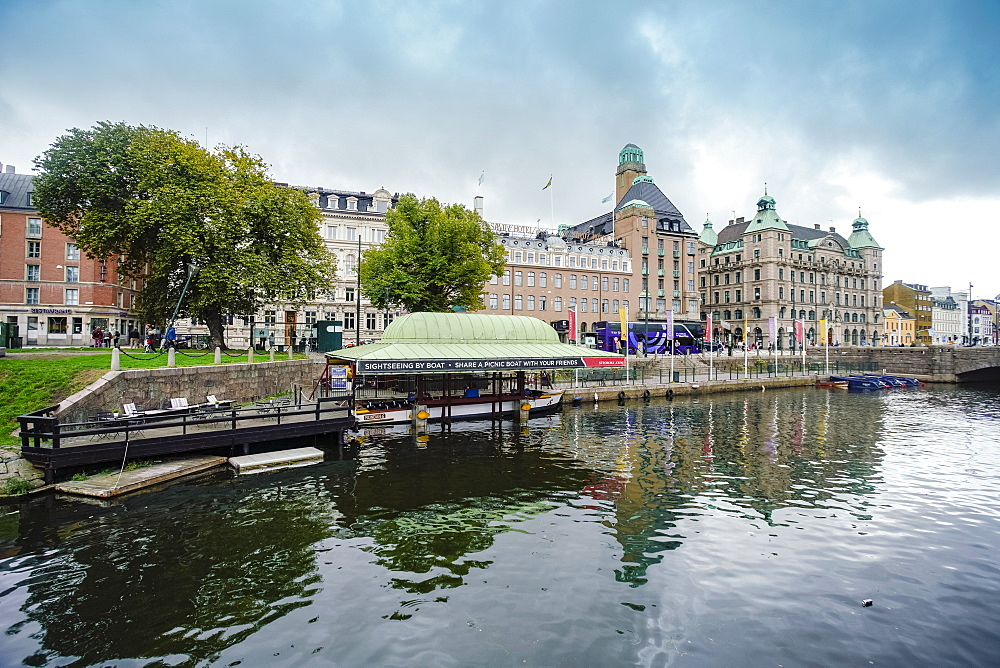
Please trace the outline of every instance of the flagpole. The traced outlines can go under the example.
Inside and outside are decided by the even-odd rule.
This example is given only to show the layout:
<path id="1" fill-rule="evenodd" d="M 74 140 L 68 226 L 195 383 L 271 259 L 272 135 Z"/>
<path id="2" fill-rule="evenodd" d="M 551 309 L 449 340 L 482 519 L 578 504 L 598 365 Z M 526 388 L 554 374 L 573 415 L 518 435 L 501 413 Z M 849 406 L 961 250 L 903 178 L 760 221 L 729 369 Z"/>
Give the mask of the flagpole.
<path id="1" fill-rule="evenodd" d="M 553 196 L 554 187 L 550 187 L 550 217 L 551 215 L 550 223 L 552 230 L 556 229 L 554 222 L 554 194 Z M 550 175 L 550 182 L 552 181 L 552 177 Z"/>
<path id="2" fill-rule="evenodd" d="M 806 362 L 806 356 L 804 336 L 804 327 L 805 323 L 802 321 L 800 321 L 800 329 L 797 337 L 800 341 L 801 350 L 802 366 L 803 374 L 805 374 L 806 370 L 805 366 Z"/>
<path id="3" fill-rule="evenodd" d="M 744 347 L 744 378 L 748 377 L 748 322 L 746 318 L 744 318 L 744 341 L 743 339 Z"/>

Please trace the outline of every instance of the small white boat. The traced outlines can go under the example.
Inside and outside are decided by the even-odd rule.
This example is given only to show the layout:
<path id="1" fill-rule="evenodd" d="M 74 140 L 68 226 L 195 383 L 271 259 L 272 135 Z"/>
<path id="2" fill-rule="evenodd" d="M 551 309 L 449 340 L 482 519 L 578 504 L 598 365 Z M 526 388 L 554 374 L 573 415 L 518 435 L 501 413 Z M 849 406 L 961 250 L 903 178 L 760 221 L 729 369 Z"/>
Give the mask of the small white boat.
<path id="1" fill-rule="evenodd" d="M 529 414 L 534 415 L 553 411 L 559 408 L 563 395 L 563 390 L 543 392 L 532 392 L 529 396 L 503 395 L 485 395 L 477 397 L 458 397 L 425 399 L 419 403 L 429 413 L 428 421 L 439 421 L 444 416 L 454 420 L 480 419 L 499 414 L 512 414 L 522 409 L 524 404 L 530 405 Z M 358 400 L 355 412 L 358 427 L 377 426 L 410 422 L 413 418 L 413 405 L 404 399 L 368 400 Z"/>

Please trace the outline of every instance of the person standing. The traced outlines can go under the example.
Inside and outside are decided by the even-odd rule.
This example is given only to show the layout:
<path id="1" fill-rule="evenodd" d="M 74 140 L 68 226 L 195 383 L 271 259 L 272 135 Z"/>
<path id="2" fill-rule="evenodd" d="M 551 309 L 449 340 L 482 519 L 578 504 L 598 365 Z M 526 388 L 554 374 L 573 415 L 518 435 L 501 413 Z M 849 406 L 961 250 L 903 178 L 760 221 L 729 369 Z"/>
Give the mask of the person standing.
<path id="1" fill-rule="evenodd" d="M 92 331 L 93 347 L 102 347 L 104 338 L 104 333 L 100 326 L 96 326 Z"/>
<path id="2" fill-rule="evenodd" d="M 171 321 L 166 331 L 165 337 L 166 341 L 165 346 L 167 348 L 176 348 L 176 331 L 174 326 Z"/>
<path id="3" fill-rule="evenodd" d="M 129 331 L 128 337 L 129 341 L 129 346 L 132 348 L 139 348 L 141 336 L 138 330 L 135 326 L 132 326 Z"/>

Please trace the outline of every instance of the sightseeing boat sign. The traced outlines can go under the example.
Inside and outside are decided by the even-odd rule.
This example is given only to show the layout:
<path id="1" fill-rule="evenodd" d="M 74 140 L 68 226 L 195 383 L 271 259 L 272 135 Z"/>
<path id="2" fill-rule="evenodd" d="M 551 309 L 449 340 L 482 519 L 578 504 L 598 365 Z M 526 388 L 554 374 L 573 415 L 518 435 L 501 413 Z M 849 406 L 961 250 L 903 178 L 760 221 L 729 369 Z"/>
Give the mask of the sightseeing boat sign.
<path id="1" fill-rule="evenodd" d="M 522 358 L 490 359 L 397 359 L 393 360 L 359 359 L 355 362 L 358 374 L 382 373 L 458 372 L 463 371 L 476 372 L 583 368 L 592 367 L 623 367 L 623 358 L 619 356 L 611 357 L 588 357 Z"/>

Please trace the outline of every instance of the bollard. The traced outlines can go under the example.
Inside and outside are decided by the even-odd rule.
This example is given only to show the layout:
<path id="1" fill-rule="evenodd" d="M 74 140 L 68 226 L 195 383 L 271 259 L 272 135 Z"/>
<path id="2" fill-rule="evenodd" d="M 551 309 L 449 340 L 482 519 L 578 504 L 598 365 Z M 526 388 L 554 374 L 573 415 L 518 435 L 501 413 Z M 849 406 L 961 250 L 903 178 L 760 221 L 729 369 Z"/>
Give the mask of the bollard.
<path id="1" fill-rule="evenodd" d="M 168 357 L 167 366 L 171 368 L 176 368 L 176 354 L 175 350 L 172 346 L 168 348 L 167 357 Z"/>
<path id="2" fill-rule="evenodd" d="M 120 371 L 121 366 L 120 359 L 120 349 L 116 347 L 112 350 L 111 363 L 111 371 Z"/>
<path id="3" fill-rule="evenodd" d="M 416 405 L 413 409 L 412 414 L 413 428 L 416 433 L 424 433 L 427 429 L 427 424 L 429 416 L 426 406 Z"/>
<path id="4" fill-rule="evenodd" d="M 523 422 L 527 422 L 529 418 L 531 406 L 530 402 L 526 400 L 522 400 L 519 408 L 518 415 L 518 419 Z"/>
<path id="5" fill-rule="evenodd" d="M 214 361 L 215 364 L 222 364 L 222 359 L 221 354 L 222 356 L 221 347 L 216 346 L 215 350 Z"/>
<path id="6" fill-rule="evenodd" d="M 293 354 L 293 346 L 289 344 L 288 351 L 288 359 L 290 360 L 294 359 Z"/>
<path id="7" fill-rule="evenodd" d="M 252 364 L 254 360 L 254 350 L 252 346 L 252 344 L 249 348 L 248 346 L 247 355 L 247 362 L 248 364 Z"/>
<path id="8" fill-rule="evenodd" d="M 273 362 L 275 361 L 275 351 L 274 347 L 270 347 L 269 349 L 270 361 Z"/>

